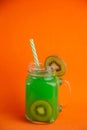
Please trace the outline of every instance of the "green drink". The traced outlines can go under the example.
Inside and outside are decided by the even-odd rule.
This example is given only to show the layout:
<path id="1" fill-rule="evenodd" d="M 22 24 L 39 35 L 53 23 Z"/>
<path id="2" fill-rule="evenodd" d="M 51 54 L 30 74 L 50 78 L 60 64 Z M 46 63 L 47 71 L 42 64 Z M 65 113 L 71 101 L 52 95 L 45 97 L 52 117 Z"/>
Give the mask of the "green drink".
<path id="1" fill-rule="evenodd" d="M 59 85 L 58 78 L 50 72 L 50 74 L 47 70 L 42 68 L 38 70 L 39 69 L 35 70 L 35 67 L 33 71 L 29 73 L 29 75 L 26 80 L 26 117 L 30 120 L 34 122 L 52 122 L 56 119 L 59 112 L 58 109 L 58 87 Z"/>

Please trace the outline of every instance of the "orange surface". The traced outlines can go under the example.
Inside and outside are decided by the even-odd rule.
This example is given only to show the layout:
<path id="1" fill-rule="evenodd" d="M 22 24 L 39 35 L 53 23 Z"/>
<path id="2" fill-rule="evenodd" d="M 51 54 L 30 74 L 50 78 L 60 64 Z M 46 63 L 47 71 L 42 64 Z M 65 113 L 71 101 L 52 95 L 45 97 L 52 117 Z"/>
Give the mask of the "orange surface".
<path id="1" fill-rule="evenodd" d="M 10 1 L 2 0 L 0 3 L 0 130 L 45 130 L 76 130 L 87 130 L 87 4 L 86 0 L 65 0 L 61 0 L 61 3 L 57 0 L 27 0 L 23 1 L 19 0 Z M 33 57 L 29 43 L 29 38 L 34 38 L 39 58 L 42 63 L 48 55 L 54 54 L 59 56 L 64 59 L 67 64 L 67 72 L 63 77 L 69 80 L 72 88 L 72 101 L 70 105 L 65 108 L 54 123 L 46 125 L 38 125 L 32 124 L 26 120 L 24 116 L 25 112 L 25 78 L 27 74 L 27 67 L 29 62 L 33 61 Z M 62 98 L 63 100 L 66 96 L 62 94 Z"/>

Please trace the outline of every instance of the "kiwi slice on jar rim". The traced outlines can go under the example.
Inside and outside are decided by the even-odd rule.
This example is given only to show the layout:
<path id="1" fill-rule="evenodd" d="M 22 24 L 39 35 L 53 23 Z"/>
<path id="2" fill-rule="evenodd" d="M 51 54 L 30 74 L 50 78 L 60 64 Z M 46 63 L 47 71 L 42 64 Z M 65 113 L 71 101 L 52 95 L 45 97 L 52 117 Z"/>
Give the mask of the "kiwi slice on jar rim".
<path id="1" fill-rule="evenodd" d="M 29 109 L 29 114 L 30 112 L 31 118 L 35 121 L 36 121 L 43 122 L 41 121 L 45 122 L 49 121 L 52 116 L 53 112 L 53 109 L 50 103 L 44 100 L 38 100 L 34 101 L 30 106 Z"/>
<path id="2" fill-rule="evenodd" d="M 60 57 L 52 55 L 53 56 L 48 56 L 45 61 L 44 65 L 46 66 L 44 67 L 50 67 L 53 73 L 57 76 L 61 76 L 65 74 L 66 70 L 66 65 L 62 59 Z"/>

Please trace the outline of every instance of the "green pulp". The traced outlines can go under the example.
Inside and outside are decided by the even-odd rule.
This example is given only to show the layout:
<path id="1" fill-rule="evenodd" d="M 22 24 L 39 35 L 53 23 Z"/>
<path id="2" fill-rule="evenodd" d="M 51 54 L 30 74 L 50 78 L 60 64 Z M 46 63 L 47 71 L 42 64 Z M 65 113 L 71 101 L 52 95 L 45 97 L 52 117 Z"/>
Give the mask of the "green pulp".
<path id="1" fill-rule="evenodd" d="M 27 77 L 26 82 L 26 117 L 31 120 L 34 121 L 34 119 L 33 119 L 29 110 L 30 105 L 35 101 L 39 100 L 43 100 L 48 102 L 51 106 L 53 110 L 52 115 L 50 118 L 49 122 L 51 122 L 55 120 L 56 119 L 59 112 L 58 111 L 58 90 L 59 82 L 57 77 L 52 75 L 37 76 L 33 76 L 31 75 Z"/>

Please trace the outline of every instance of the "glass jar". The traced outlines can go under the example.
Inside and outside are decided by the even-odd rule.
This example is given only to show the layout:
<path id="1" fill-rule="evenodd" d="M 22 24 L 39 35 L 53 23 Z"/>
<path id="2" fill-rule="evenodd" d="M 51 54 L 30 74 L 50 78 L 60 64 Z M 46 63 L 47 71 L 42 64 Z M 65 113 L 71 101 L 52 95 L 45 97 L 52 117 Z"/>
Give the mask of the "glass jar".
<path id="1" fill-rule="evenodd" d="M 55 75 L 54 75 L 49 67 L 46 68 L 42 66 L 38 67 L 35 66 L 35 64 L 31 64 L 30 63 L 29 68 L 28 74 L 29 73 L 26 80 L 26 118 L 31 121 L 35 123 L 49 123 L 55 121 L 58 116 L 59 112 L 60 112 L 59 101 L 59 87 L 62 82 L 61 78 L 59 78 Z"/>

